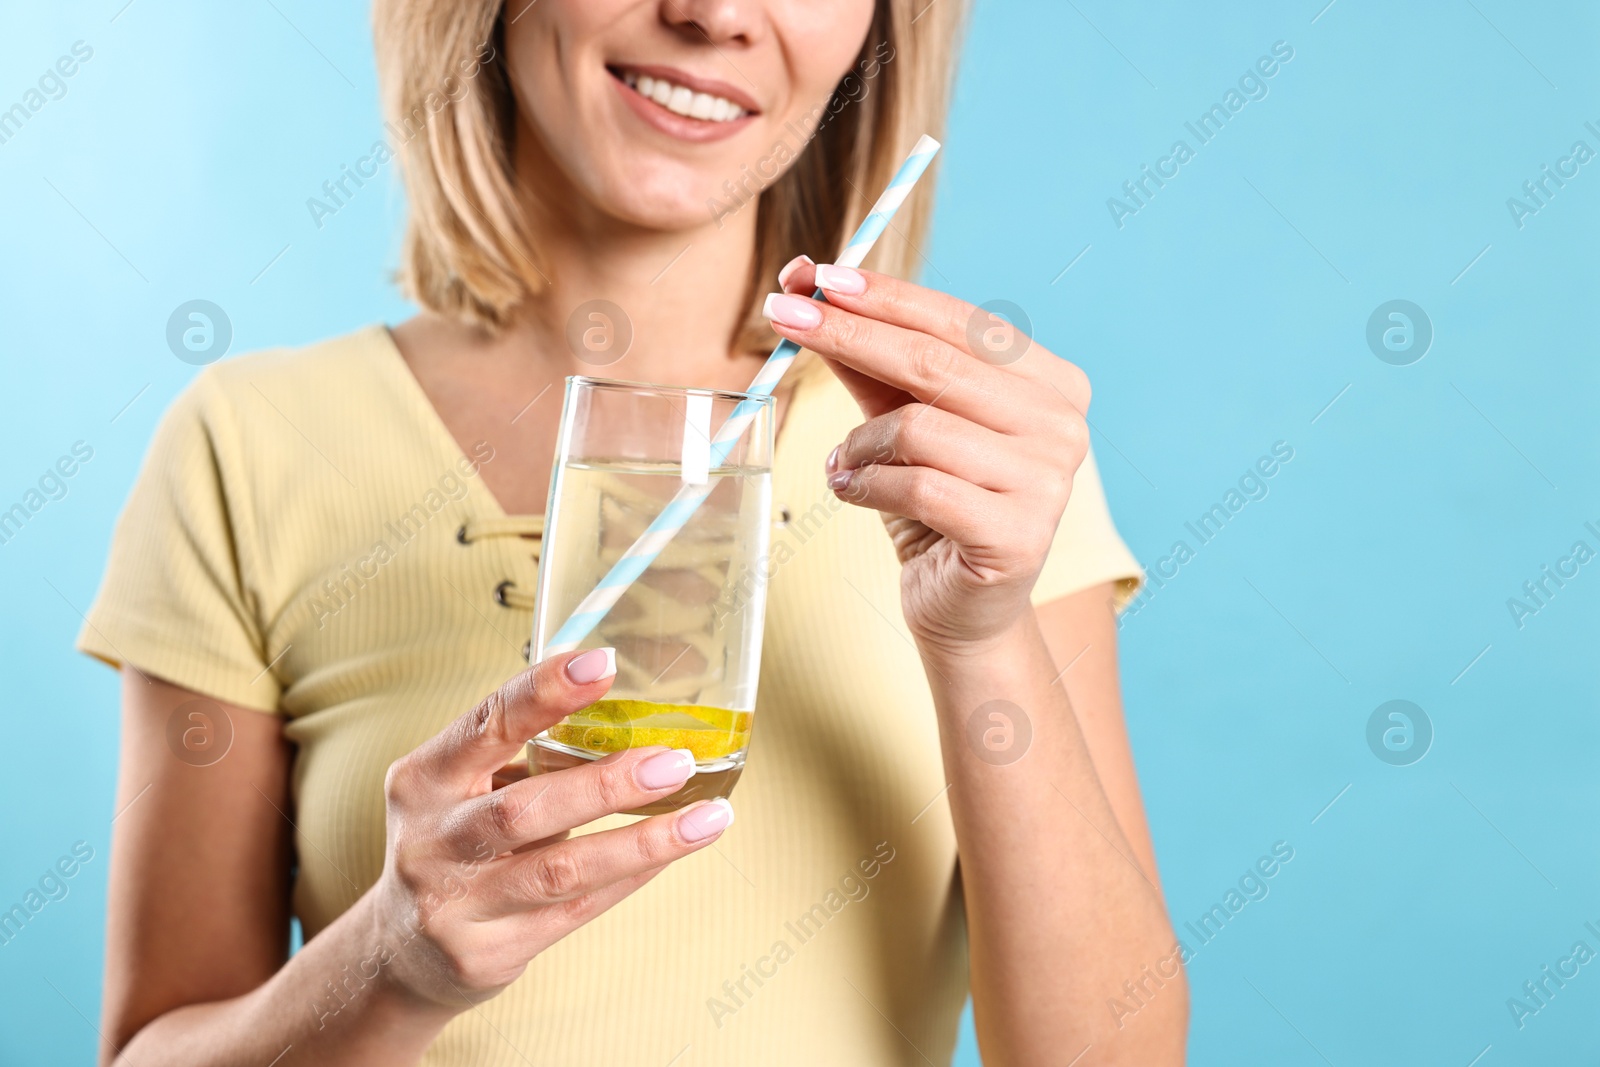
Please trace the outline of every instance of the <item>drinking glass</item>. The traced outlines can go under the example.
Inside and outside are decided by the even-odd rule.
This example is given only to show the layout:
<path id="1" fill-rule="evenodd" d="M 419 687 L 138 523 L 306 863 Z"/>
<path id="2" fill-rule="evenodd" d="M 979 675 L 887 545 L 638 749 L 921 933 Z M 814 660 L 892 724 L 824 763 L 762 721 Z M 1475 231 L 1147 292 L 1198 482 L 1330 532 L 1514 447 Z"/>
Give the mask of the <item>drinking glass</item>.
<path id="1" fill-rule="evenodd" d="M 578 647 L 615 647 L 617 674 L 607 697 L 544 731 L 528 745 L 528 773 L 535 774 L 577 766 L 615 751 L 652 745 L 689 749 L 696 759 L 696 773 L 681 791 L 634 813 L 650 814 L 729 794 L 742 771 L 751 735 L 762 641 L 771 517 L 772 400 L 750 394 L 573 376 L 567 379 L 543 535 L 531 652 L 536 662 L 564 621 L 685 485 L 712 486 L 705 501 Z M 753 399 L 762 404 L 753 421 L 722 462 L 713 464 L 711 439 L 738 403 Z"/>

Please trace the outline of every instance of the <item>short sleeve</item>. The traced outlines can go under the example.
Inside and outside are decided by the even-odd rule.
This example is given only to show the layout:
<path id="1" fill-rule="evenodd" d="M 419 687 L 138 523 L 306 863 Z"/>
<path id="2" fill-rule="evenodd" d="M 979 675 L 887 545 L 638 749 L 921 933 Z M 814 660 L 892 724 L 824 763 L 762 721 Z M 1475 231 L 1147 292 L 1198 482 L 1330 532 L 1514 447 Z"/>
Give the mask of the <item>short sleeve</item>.
<path id="1" fill-rule="evenodd" d="M 1132 600 L 1142 581 L 1142 569 L 1118 533 L 1112 521 L 1095 458 L 1091 450 L 1080 466 L 1074 480 L 1071 497 L 1059 525 L 1046 562 L 1034 586 L 1032 602 L 1040 605 L 1108 581 L 1115 583 L 1115 607 L 1119 612 Z"/>
<path id="2" fill-rule="evenodd" d="M 77 648 L 117 668 L 127 665 L 216 699 L 265 712 L 278 710 L 279 687 L 263 655 L 264 641 L 251 562 L 254 557 L 251 512 L 232 444 L 236 439 L 231 407 L 209 372 L 203 372 L 166 412 L 116 526 L 102 585 L 77 640 Z"/>

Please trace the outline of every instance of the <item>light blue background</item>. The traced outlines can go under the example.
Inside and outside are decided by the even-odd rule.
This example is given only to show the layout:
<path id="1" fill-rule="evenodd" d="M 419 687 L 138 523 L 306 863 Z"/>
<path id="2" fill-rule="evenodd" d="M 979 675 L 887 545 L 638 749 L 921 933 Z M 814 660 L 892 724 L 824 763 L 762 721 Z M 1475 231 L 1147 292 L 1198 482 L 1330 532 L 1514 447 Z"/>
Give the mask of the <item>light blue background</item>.
<path id="1" fill-rule="evenodd" d="M 1147 565 L 1159 560 L 1276 440 L 1294 447 L 1294 460 L 1122 628 L 1127 710 L 1175 923 L 1197 920 L 1277 840 L 1296 856 L 1193 962 L 1193 1063 L 1502 1065 L 1589 1061 L 1600 1053 L 1600 963 L 1591 964 L 1519 1032 L 1505 1002 L 1600 922 L 1595 644 L 1600 562 L 1590 564 L 1519 631 L 1505 602 L 1580 539 L 1600 550 L 1595 424 L 1600 377 L 1593 332 L 1600 161 L 1591 163 L 1519 230 L 1504 203 L 1581 138 L 1600 150 L 1593 6 L 1484 0 L 1216 5 L 985 2 L 976 15 L 945 157 L 938 221 L 924 280 L 975 300 L 1006 298 L 1026 308 L 1038 339 L 1091 373 L 1097 450 L 1121 531 Z M 116 743 L 116 679 L 69 649 L 99 578 L 110 529 L 161 409 L 195 372 L 165 348 L 165 321 L 176 304 L 202 296 L 228 309 L 235 351 L 309 341 L 407 313 L 386 280 L 397 242 L 398 193 L 374 183 L 318 232 L 303 201 L 380 136 L 366 10 L 294 0 L 239 4 L 109 0 L 14 8 L 0 42 L 0 108 L 11 105 L 77 39 L 95 56 L 0 152 L 0 310 L 6 378 L 0 506 L 9 506 L 77 439 L 95 456 L 0 554 L 9 734 L 0 771 L 0 902 L 8 906 L 80 838 L 97 856 L 0 956 L 0 1062 L 89 1062 L 94 1042 Z M 1185 129 L 1280 39 L 1295 58 L 1121 230 L 1105 203 Z M 1364 740 L 1369 713 L 1395 697 L 1417 702 L 1434 723 L 1432 750 L 1411 767 L 1380 763 Z M 1381 363 L 1364 342 L 1368 314 L 1394 297 L 1419 303 L 1436 330 L 1428 355 L 1409 367 Z M 976 1063 L 969 1033 L 957 1062 Z"/>

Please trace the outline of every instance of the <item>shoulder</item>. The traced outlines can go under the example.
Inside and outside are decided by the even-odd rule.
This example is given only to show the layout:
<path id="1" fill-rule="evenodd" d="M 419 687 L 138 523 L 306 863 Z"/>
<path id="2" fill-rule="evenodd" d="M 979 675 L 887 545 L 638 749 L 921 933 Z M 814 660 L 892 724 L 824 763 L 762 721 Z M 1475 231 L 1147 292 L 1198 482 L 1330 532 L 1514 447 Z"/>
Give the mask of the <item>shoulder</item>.
<path id="1" fill-rule="evenodd" d="M 406 404 L 405 392 L 397 385 L 392 362 L 400 360 L 383 325 L 375 325 L 308 345 L 260 350 L 205 366 L 173 400 L 163 419 L 157 437 L 203 438 L 208 449 L 216 455 L 225 473 L 245 456 L 264 457 L 297 455 L 309 443 L 326 450 L 330 437 L 343 438 L 341 427 L 381 425 L 392 420 L 393 407 Z"/>
<path id="2" fill-rule="evenodd" d="M 209 365 L 200 372 L 186 392 L 194 396 L 195 402 L 207 407 L 241 407 L 264 396 L 269 400 L 306 398 L 349 389 L 367 391 L 382 375 L 384 358 L 394 356 L 385 326 L 371 325 L 354 332 L 302 346 L 275 348 L 253 352 Z"/>
<path id="3" fill-rule="evenodd" d="M 366 470 L 401 461 L 415 416 L 397 368 L 400 360 L 383 326 L 377 325 L 313 344 L 254 352 L 208 365 L 173 399 L 155 432 L 143 466 L 153 484 L 164 485 L 172 495 L 191 497 L 204 492 L 237 521 L 272 513 L 328 482 L 330 501 L 365 480 Z"/>

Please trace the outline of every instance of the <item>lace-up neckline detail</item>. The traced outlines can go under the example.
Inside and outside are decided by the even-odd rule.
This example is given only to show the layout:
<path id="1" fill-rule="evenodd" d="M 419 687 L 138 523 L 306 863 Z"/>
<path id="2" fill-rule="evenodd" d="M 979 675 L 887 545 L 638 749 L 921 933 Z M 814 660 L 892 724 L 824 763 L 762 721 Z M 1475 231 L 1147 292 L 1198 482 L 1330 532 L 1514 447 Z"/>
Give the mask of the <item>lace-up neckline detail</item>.
<path id="1" fill-rule="evenodd" d="M 537 540 L 541 538 L 544 530 L 544 517 L 540 514 L 527 516 L 477 517 L 466 520 L 458 529 L 457 540 L 463 544 L 499 537 L 516 537 Z"/>
<path id="2" fill-rule="evenodd" d="M 529 541 L 530 556 L 537 562 L 544 526 L 544 517 L 540 515 L 483 517 L 468 518 L 458 529 L 455 540 L 466 547 L 476 542 L 499 538 L 516 538 Z M 496 585 L 493 595 L 496 603 L 508 609 L 532 611 L 535 605 L 534 591 L 521 589 L 512 579 L 506 578 Z"/>

